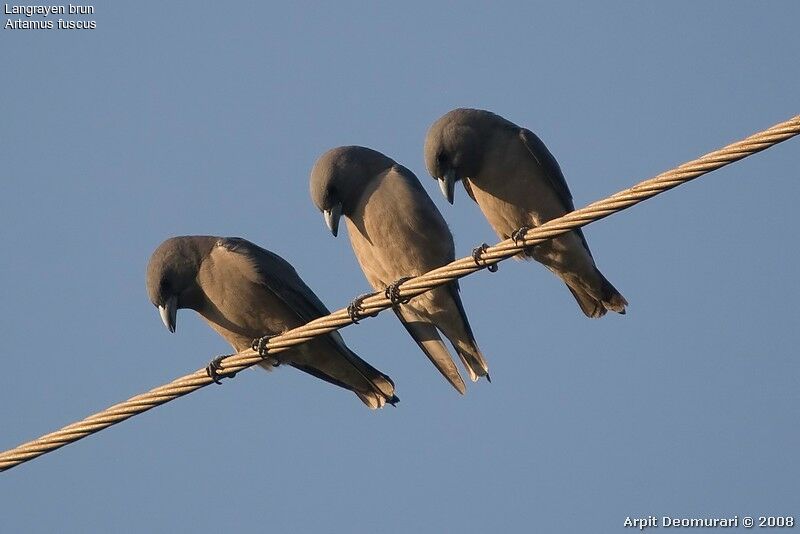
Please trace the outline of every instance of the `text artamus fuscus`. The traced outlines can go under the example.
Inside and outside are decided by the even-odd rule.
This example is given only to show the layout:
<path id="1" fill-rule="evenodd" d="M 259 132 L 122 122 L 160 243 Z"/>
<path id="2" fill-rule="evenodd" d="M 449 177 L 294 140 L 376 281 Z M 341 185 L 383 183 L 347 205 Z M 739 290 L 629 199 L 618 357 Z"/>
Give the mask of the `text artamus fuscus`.
<path id="1" fill-rule="evenodd" d="M 95 11 L 94 5 L 79 5 L 75 4 L 57 5 L 15 5 L 6 3 L 3 7 L 4 15 L 15 15 L 20 18 L 7 18 L 4 24 L 4 29 L 97 29 L 96 21 L 92 19 L 83 19 L 55 17 L 57 15 L 77 16 L 84 15 L 93 15 Z"/>

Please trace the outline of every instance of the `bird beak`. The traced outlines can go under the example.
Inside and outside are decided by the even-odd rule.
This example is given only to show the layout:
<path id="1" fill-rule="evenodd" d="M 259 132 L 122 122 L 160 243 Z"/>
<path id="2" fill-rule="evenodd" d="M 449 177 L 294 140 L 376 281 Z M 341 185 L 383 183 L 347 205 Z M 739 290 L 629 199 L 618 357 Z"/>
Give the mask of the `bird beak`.
<path id="1" fill-rule="evenodd" d="M 172 333 L 174 333 L 176 329 L 177 301 L 177 297 L 173 295 L 166 301 L 164 305 L 158 307 L 161 318 L 167 329 Z"/>
<path id="2" fill-rule="evenodd" d="M 327 226 L 331 232 L 334 237 L 337 236 L 338 232 L 339 220 L 341 216 L 342 208 L 342 203 L 337 203 L 330 209 L 323 211 L 324 219 Z"/>
<path id="3" fill-rule="evenodd" d="M 444 175 L 438 179 L 439 185 L 443 195 L 450 204 L 453 204 L 454 200 L 454 190 L 456 178 L 455 170 L 449 169 Z"/>

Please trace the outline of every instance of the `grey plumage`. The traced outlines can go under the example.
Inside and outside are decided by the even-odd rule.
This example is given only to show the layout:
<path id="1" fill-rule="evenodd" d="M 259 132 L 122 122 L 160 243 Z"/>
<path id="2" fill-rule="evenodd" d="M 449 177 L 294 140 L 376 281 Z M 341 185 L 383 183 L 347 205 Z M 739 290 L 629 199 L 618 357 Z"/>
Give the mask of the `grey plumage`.
<path id="1" fill-rule="evenodd" d="M 310 189 L 313 202 L 322 213 L 333 234 L 337 233 L 339 213 L 345 216 L 353 250 L 368 281 L 377 290 L 382 290 L 401 277 L 419 275 L 454 260 L 454 245 L 452 236 L 442 216 L 413 173 L 381 153 L 364 147 L 348 146 L 333 149 L 322 155 L 315 164 L 310 177 Z M 443 334 L 450 340 L 473 382 L 480 376 L 488 376 L 488 367 L 478 347 L 461 302 L 458 285 L 454 283 L 423 294 L 395 308 L 396 314 L 412 337 L 441 373 L 459 392 L 464 393 L 465 385 L 439 333 Z"/>
<path id="2" fill-rule="evenodd" d="M 449 202 L 453 203 L 453 187 L 456 181 L 461 181 L 470 197 L 477 203 L 493 228 L 502 239 L 507 239 L 522 226 L 534 227 L 574 210 L 572 196 L 558 163 L 543 143 L 535 134 L 491 112 L 472 109 L 456 109 L 442 116 L 429 129 L 425 144 L 425 161 L 429 173 L 438 180 Z M 601 317 L 609 310 L 625 314 L 626 300 L 597 269 L 583 232 L 578 229 L 531 248 L 523 253 L 523 257 L 536 259 L 563 280 L 585 314 L 590 317 Z"/>
<path id="3" fill-rule="evenodd" d="M 158 247 L 151 257 L 147 270 L 147 289 L 150 300 L 159 310 L 167 328 L 174 332 L 177 309 L 195 309 L 237 352 L 250 347 L 254 339 L 267 335 L 275 335 L 329 313 L 328 309 L 302 280 L 290 264 L 277 255 L 240 238 L 224 238 L 209 236 L 182 236 L 168 239 Z M 397 401 L 391 379 L 362 360 L 346 346 L 337 331 L 277 354 L 272 361 L 259 364 L 268 369 L 279 363 L 285 363 L 338 386 L 351 390 L 371 409 Z"/>

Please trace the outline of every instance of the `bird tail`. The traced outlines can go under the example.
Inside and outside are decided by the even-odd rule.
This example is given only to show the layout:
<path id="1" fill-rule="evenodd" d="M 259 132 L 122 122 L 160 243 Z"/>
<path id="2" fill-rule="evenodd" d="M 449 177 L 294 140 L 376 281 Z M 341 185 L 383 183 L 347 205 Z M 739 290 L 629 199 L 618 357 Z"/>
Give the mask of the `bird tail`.
<path id="1" fill-rule="evenodd" d="M 438 332 L 434 325 L 421 318 L 410 308 L 395 308 L 394 311 L 410 335 L 441 374 L 459 393 L 464 394 L 466 390 L 466 386 Z"/>
<path id="2" fill-rule="evenodd" d="M 599 270 L 596 270 L 596 274 L 599 281 L 596 288 L 587 288 L 577 280 L 573 279 L 563 279 L 578 303 L 581 309 L 587 317 L 594 318 L 602 317 L 609 310 L 621 314 L 625 314 L 625 308 L 628 304 L 627 300 L 620 293 L 602 274 Z"/>
<path id="3" fill-rule="evenodd" d="M 468 342 L 460 342 L 454 345 L 456 351 L 469 375 L 470 381 L 475 382 L 481 377 L 485 376 L 490 383 L 491 381 L 488 371 L 488 365 L 474 339 L 472 339 Z"/>
<path id="4" fill-rule="evenodd" d="M 464 366 L 467 370 L 471 381 L 476 382 L 479 377 L 485 376 L 490 383 L 491 381 L 488 371 L 488 364 L 479 349 L 472 330 L 460 297 L 457 285 L 452 284 L 446 288 L 458 313 L 460 319 L 463 332 L 459 334 L 455 331 L 448 332 L 443 330 L 445 334 L 450 340 L 457 352 Z M 441 326 L 446 327 L 443 321 Z"/>
<path id="5" fill-rule="evenodd" d="M 287 363 L 311 375 L 333 384 L 352 391 L 371 409 L 381 408 L 387 403 L 394 405 L 399 400 L 395 394 L 395 387 L 392 380 L 362 359 L 345 345 L 338 333 L 334 333 L 328 336 L 318 339 L 291 351 L 291 356 Z"/>
<path id="6" fill-rule="evenodd" d="M 350 351 L 350 358 L 348 358 L 361 375 L 373 386 L 372 391 L 363 392 L 353 388 L 354 393 L 371 409 L 381 408 L 387 403 L 394 406 L 400 400 L 395 394 L 395 387 L 394 383 L 389 376 L 385 375 L 365 361 L 352 351 Z"/>

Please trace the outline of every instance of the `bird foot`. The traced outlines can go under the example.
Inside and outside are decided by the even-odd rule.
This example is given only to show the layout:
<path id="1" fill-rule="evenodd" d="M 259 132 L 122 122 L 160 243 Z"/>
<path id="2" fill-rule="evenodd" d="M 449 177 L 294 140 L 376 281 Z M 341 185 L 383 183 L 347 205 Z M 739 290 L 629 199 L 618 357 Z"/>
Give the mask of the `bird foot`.
<path id="1" fill-rule="evenodd" d="M 268 352 L 267 345 L 270 339 L 276 336 L 271 335 L 267 335 L 262 337 L 254 339 L 251 344 L 251 348 L 259 354 L 262 358 L 267 356 Z"/>
<path id="2" fill-rule="evenodd" d="M 280 361 L 274 357 L 269 357 L 267 345 L 270 340 L 276 336 L 274 335 L 266 335 L 262 337 L 254 339 L 251 344 L 251 348 L 255 351 L 265 360 L 272 364 L 273 367 L 277 367 L 280 365 Z"/>
<path id="3" fill-rule="evenodd" d="M 525 234 L 532 228 L 528 226 L 522 226 L 516 230 L 511 234 L 511 238 L 517 246 L 522 242 L 524 243 Z"/>
<path id="4" fill-rule="evenodd" d="M 220 368 L 220 363 L 223 359 L 227 357 L 225 354 L 214 359 L 210 362 L 206 368 L 206 372 L 213 382 L 219 385 L 222 383 L 220 379 L 223 378 L 232 378 L 236 376 L 236 372 L 223 373 L 219 373 Z"/>
<path id="5" fill-rule="evenodd" d="M 375 295 L 375 293 L 365 293 L 355 298 L 347 307 L 347 311 L 350 318 L 353 324 L 359 324 L 359 319 L 364 318 L 362 304 L 365 299 L 371 296 Z M 371 314 L 367 316 L 375 317 L 378 314 Z"/>
<path id="6" fill-rule="evenodd" d="M 407 304 L 411 299 L 410 297 L 406 298 L 401 298 L 399 291 L 399 286 L 403 283 L 411 279 L 413 277 L 403 277 L 393 282 L 387 286 L 384 292 L 385 297 L 390 300 L 393 306 L 396 307 L 401 304 Z"/>
<path id="7" fill-rule="evenodd" d="M 477 266 L 482 266 L 480 265 L 486 266 L 489 272 L 497 272 L 498 268 L 497 264 L 487 264 L 485 260 L 482 260 L 481 256 L 489 247 L 488 243 L 483 243 L 477 247 L 472 250 L 472 257 Z"/>

